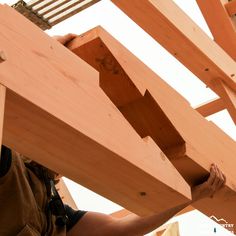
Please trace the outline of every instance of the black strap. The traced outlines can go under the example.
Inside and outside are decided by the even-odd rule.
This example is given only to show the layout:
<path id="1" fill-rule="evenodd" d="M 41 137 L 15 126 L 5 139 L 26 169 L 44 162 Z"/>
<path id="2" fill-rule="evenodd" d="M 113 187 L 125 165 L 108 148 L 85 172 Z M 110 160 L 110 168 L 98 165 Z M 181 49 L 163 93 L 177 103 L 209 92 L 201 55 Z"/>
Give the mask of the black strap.
<path id="1" fill-rule="evenodd" d="M 65 208 L 60 196 L 57 191 L 53 180 L 50 180 L 51 194 L 51 198 L 49 202 L 49 206 L 52 214 L 56 216 L 56 225 L 59 226 L 64 226 L 67 224 L 68 220 L 68 216 L 67 216 Z"/>
<path id="2" fill-rule="evenodd" d="M 11 166 L 12 160 L 12 153 L 10 149 L 4 146 L 3 145 L 1 151 L 0 168 L 0 177 L 1 177 L 5 176 L 8 172 Z"/>

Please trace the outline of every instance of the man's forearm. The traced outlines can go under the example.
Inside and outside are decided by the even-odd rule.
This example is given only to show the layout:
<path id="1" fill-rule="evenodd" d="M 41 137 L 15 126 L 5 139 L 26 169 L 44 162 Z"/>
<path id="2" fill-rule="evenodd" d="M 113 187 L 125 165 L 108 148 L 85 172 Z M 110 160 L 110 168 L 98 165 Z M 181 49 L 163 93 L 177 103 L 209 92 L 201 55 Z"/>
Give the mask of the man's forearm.
<path id="1" fill-rule="evenodd" d="M 156 229 L 162 225 L 167 221 L 174 216 L 180 211 L 191 204 L 192 202 L 193 201 L 189 201 L 189 202 L 170 209 L 160 214 L 155 214 L 151 216 L 143 217 L 138 216 L 134 214 L 132 214 L 128 216 L 121 219 L 120 220 L 120 231 L 121 231 L 120 235 L 127 236 L 125 235 L 133 236 L 137 236 L 146 234 Z"/>

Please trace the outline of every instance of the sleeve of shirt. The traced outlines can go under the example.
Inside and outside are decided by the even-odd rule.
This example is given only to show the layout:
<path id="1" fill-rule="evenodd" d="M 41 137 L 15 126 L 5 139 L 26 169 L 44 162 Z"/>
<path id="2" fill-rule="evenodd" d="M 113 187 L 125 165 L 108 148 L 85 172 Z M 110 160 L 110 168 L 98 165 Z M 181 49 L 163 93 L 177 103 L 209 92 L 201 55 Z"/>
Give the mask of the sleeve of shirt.
<path id="1" fill-rule="evenodd" d="M 88 211 L 75 210 L 70 207 L 71 206 L 65 205 L 65 209 L 68 217 L 68 221 L 66 227 L 67 232 L 84 216 L 87 212 Z"/>
<path id="2" fill-rule="evenodd" d="M 8 172 L 11 166 L 12 160 L 12 153 L 10 149 L 4 146 L 1 147 L 1 151 L 0 168 L 0 178 L 5 176 Z"/>

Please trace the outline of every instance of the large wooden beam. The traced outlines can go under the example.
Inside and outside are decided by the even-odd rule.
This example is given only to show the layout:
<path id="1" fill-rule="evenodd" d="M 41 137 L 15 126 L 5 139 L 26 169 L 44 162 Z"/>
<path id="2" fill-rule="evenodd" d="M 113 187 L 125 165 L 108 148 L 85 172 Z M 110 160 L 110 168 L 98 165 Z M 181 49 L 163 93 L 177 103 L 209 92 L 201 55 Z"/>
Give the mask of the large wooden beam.
<path id="1" fill-rule="evenodd" d="M 214 99 L 198 106 L 194 108 L 197 112 L 199 112 L 202 116 L 206 117 L 212 115 L 225 109 L 225 106 L 223 100 L 220 98 L 216 98 L 218 99 Z"/>
<path id="2" fill-rule="evenodd" d="M 221 96 L 211 85 L 211 81 L 217 78 L 221 79 L 236 92 L 236 63 L 225 51 L 209 38 L 180 8 L 171 0 L 133 0 L 131 5 L 127 0 L 111 0 L 141 27 L 156 40 L 174 56 L 205 83 L 215 92 L 221 97 Z M 208 12 L 218 14 L 218 12 L 211 9 Z M 235 34 L 232 41 L 235 46 L 236 43 Z M 236 121 L 236 117 L 232 117 L 235 123 Z M 203 0 L 204 3 L 208 1 Z M 225 38 L 228 38 L 225 36 L 221 36 Z M 236 52 L 233 48 L 232 51 Z"/>
<path id="3" fill-rule="evenodd" d="M 228 14 L 226 9 L 224 5 L 229 0 L 197 0 L 198 5 L 211 31 L 215 41 L 236 61 L 236 27 L 233 22 L 231 18 Z"/>
<path id="4" fill-rule="evenodd" d="M 4 120 L 5 106 L 5 100 L 6 88 L 2 85 L 0 83 L 0 160 L 1 158 L 1 149 L 2 143 L 3 127 Z M 0 64 L 0 69 L 1 67 L 1 62 Z"/>
<path id="5" fill-rule="evenodd" d="M 235 191 L 236 177 L 234 167 L 236 164 L 235 153 L 236 155 L 236 143 L 222 131 L 218 127 L 204 119 L 200 114 L 190 107 L 189 103 L 180 95 L 168 85 L 103 29 L 99 27 L 84 34 L 73 41 L 69 46 L 77 55 L 86 61 L 100 72 L 100 86 L 122 113 L 138 133 L 141 137 L 150 136 L 157 144 L 172 162 L 187 181 L 191 185 L 198 183 L 206 178 L 210 167 L 213 162 L 217 164 L 227 176 L 227 180 L 226 187 L 213 199 L 206 199 L 203 205 L 200 201 L 196 208 L 210 216 L 214 215 L 225 218 L 228 222 L 236 223 L 236 216 L 233 210 L 236 206 L 236 195 Z M 140 95 L 138 92 L 140 87 L 144 87 L 147 89 Z"/>
<path id="6" fill-rule="evenodd" d="M 169 161 L 165 155 L 150 137 L 142 139 L 130 125 L 117 108 L 105 94 L 99 86 L 99 76 L 98 72 L 59 43 L 52 39 L 21 15 L 9 7 L 0 5 L 0 47 L 5 50 L 8 58 L 0 67 L 0 83 L 7 87 L 3 143 L 19 152 L 64 175 L 140 215 L 152 214 L 183 203 L 191 198 L 190 187 Z"/>

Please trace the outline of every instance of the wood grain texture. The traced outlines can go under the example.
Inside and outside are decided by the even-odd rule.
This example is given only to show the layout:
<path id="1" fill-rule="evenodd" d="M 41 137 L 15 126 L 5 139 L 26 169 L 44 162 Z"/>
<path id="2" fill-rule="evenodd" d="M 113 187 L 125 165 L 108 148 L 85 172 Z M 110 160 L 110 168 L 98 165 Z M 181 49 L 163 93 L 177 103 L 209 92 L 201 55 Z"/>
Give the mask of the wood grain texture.
<path id="1" fill-rule="evenodd" d="M 2 137 L 3 133 L 4 121 L 5 105 L 5 100 L 6 88 L 2 85 L 0 83 L 0 148 L 2 145 Z M 0 149 L 0 161 L 1 159 L 1 147 Z M 0 65 L 0 70 L 1 68 L 1 63 Z"/>
<path id="2" fill-rule="evenodd" d="M 226 174 L 227 178 L 226 186 L 219 195 L 212 199 L 205 200 L 204 204 L 198 204 L 196 208 L 211 216 L 212 212 L 219 217 L 224 218 L 229 222 L 236 223 L 236 218 L 233 210 L 236 206 L 236 197 L 235 190 L 236 178 L 234 167 L 236 164 L 235 156 L 236 152 L 236 143 L 214 124 L 204 119 L 198 112 L 191 108 L 188 102 L 154 73 L 101 27 L 97 27 L 75 39 L 69 46 L 71 50 L 86 61 L 100 72 L 100 83 L 104 91 L 110 98 L 131 124 L 141 137 L 145 136 L 151 136 L 189 184 L 194 185 L 206 180 L 211 163 L 216 163 L 222 171 Z M 129 80 L 132 86 L 123 91 L 128 97 L 130 89 L 138 89 L 142 84 L 142 92 L 146 87 L 146 91 L 135 100 L 131 97 L 131 102 L 126 101 L 121 103 L 110 95 L 112 90 L 117 88 L 116 80 Z M 106 63 L 100 58 L 109 57 L 110 70 L 105 70 Z M 109 78 L 110 78 L 109 86 L 102 86 Z"/>
<path id="3" fill-rule="evenodd" d="M 198 5 L 211 31 L 215 41 L 218 44 L 236 61 L 236 27 L 233 22 L 231 18 L 229 16 L 223 4 L 227 2 L 227 0 L 197 0 Z"/>
<path id="4" fill-rule="evenodd" d="M 1 47 L 7 52 L 8 60 L 1 65 L 0 76 L 0 82 L 8 88 L 6 98 L 6 107 L 3 143 L 19 152 L 44 165 L 121 205 L 141 215 L 151 214 L 165 210 L 171 206 L 175 206 L 187 201 L 191 198 L 190 187 L 152 139 L 148 137 L 142 139 L 126 120 L 117 108 L 105 94 L 99 86 L 99 74 L 93 68 L 43 32 L 22 16 L 9 7 L 0 5 L 0 29 L 1 33 L 0 40 Z"/>
<path id="5" fill-rule="evenodd" d="M 204 33 L 172 0 L 133 0 L 131 5 L 127 0 L 111 0 L 116 5 L 142 28 L 164 47 L 168 51 L 182 63 L 200 79 L 205 83 L 209 85 L 210 81 L 215 78 L 220 78 L 235 91 L 236 89 L 236 78 L 231 76 L 232 74 L 236 74 L 236 65 L 233 59 Z"/>
<path id="6" fill-rule="evenodd" d="M 212 115 L 225 109 L 225 106 L 223 100 L 221 98 L 217 98 L 202 104 L 196 107 L 193 108 L 198 112 L 204 117 L 206 117 Z"/>

